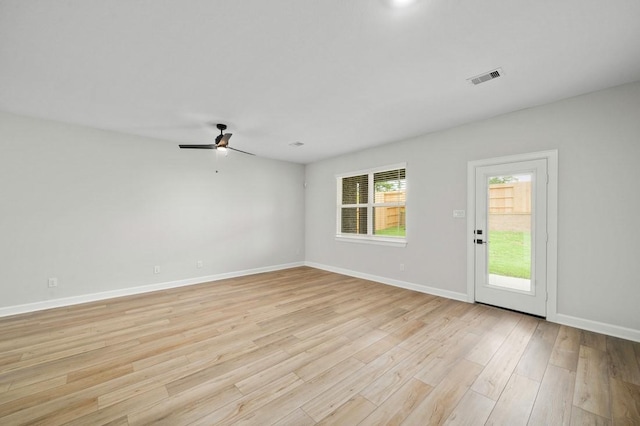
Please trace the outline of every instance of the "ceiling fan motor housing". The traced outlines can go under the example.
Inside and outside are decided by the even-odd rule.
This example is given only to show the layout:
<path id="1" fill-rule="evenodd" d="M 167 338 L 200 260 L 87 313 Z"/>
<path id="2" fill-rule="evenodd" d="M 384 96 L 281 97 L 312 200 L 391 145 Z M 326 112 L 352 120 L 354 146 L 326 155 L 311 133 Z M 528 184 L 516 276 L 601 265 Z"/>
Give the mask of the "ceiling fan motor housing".
<path id="1" fill-rule="evenodd" d="M 220 142 L 223 136 L 223 131 L 226 130 L 227 126 L 226 124 L 219 123 L 215 126 L 220 130 L 220 135 L 218 135 L 215 139 L 215 143 L 217 146 Z"/>

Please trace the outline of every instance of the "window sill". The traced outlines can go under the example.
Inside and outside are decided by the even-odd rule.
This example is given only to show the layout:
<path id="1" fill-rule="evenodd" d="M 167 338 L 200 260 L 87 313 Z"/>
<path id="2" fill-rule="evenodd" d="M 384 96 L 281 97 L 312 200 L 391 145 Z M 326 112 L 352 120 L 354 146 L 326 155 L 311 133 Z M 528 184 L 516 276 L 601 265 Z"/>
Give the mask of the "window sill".
<path id="1" fill-rule="evenodd" d="M 381 237 L 341 235 L 336 235 L 335 240 L 337 241 L 349 243 L 365 244 L 380 245 L 396 247 L 406 247 L 407 243 L 406 238 L 387 238 Z"/>

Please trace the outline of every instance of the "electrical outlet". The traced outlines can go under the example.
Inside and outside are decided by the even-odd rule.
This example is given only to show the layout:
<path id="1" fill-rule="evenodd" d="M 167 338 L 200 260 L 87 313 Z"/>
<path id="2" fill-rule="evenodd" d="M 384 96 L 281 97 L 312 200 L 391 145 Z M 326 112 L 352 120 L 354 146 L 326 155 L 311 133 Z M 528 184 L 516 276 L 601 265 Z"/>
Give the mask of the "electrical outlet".
<path id="1" fill-rule="evenodd" d="M 48 281 L 48 287 L 50 288 L 57 287 L 58 285 L 58 279 L 56 278 L 49 278 Z"/>
<path id="2" fill-rule="evenodd" d="M 160 272 L 160 266 L 156 265 L 155 267 L 154 265 L 154 274 L 159 274 Z"/>
<path id="3" fill-rule="evenodd" d="M 203 262 L 202 260 L 198 260 L 196 263 L 197 268 L 202 268 L 203 266 Z"/>

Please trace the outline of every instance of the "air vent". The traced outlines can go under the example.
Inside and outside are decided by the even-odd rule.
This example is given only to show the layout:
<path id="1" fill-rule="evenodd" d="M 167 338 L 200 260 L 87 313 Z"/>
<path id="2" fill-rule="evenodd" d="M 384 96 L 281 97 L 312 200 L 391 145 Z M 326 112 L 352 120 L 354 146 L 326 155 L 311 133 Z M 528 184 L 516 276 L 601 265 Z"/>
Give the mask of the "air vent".
<path id="1" fill-rule="evenodd" d="M 493 70 L 474 77 L 467 79 L 470 82 L 475 85 L 497 78 L 503 75 L 504 74 L 503 69 L 500 68 Z"/>
<path id="2" fill-rule="evenodd" d="M 304 145 L 304 143 L 297 141 L 289 144 L 290 146 L 299 147 Z"/>

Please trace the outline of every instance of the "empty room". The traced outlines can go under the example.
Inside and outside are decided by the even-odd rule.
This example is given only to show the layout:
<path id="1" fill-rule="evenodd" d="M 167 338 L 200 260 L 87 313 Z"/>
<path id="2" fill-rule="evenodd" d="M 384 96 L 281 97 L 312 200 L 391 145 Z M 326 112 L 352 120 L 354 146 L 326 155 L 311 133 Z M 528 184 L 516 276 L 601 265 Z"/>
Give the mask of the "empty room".
<path id="1" fill-rule="evenodd" d="M 500 1 L 414 0 L 188 0 L 184 1 L 0 0 L 0 425 L 509 425 L 640 425 L 640 192 L 633 184 L 640 181 L 640 2 L 633 0 Z"/>

